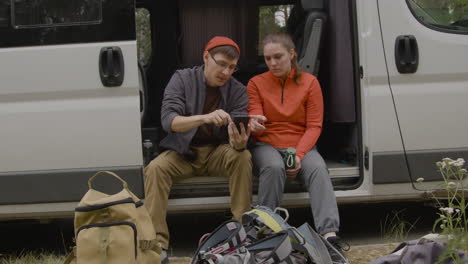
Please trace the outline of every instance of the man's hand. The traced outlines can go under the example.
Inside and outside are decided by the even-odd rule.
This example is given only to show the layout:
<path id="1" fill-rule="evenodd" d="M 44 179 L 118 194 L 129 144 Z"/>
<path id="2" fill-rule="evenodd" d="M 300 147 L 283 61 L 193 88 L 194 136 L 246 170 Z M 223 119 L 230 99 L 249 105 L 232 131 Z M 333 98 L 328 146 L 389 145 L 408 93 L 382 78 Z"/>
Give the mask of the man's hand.
<path id="1" fill-rule="evenodd" d="M 203 115 L 203 120 L 204 124 L 212 124 L 216 126 L 222 126 L 227 124 L 232 121 L 231 120 L 230 115 L 223 110 L 219 109 L 216 110 L 208 114 Z"/>
<path id="2" fill-rule="evenodd" d="M 189 130 L 200 126 L 206 124 L 212 124 L 218 126 L 222 126 L 227 124 L 231 121 L 229 113 L 228 115 L 224 110 L 219 109 L 207 114 L 203 115 L 185 116 L 176 116 L 173 120 L 171 124 L 171 130 L 174 132 L 185 132 Z"/>
<path id="3" fill-rule="evenodd" d="M 263 125 L 267 120 L 267 118 L 265 116 L 261 115 L 251 115 L 250 128 L 251 132 L 255 132 L 262 131 L 266 129 L 264 125 Z"/>
<path id="4" fill-rule="evenodd" d="M 294 180 L 295 180 L 296 177 L 301 168 L 301 159 L 297 156 L 295 156 L 295 168 L 293 169 L 286 170 L 286 174 L 289 179 Z"/>
<path id="5" fill-rule="evenodd" d="M 234 149 L 239 150 L 243 149 L 246 147 L 250 134 L 250 129 L 248 126 L 246 131 L 243 123 L 240 123 L 240 134 L 233 121 L 229 122 L 228 131 L 230 144 Z"/>

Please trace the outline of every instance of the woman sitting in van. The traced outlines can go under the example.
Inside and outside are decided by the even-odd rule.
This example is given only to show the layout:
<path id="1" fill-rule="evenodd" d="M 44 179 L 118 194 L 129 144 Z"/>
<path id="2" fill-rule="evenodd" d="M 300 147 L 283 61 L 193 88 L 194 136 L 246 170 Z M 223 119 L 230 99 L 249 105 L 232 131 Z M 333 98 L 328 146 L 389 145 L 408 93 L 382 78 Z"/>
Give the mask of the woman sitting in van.
<path id="1" fill-rule="evenodd" d="M 256 174 L 259 178 L 258 200 L 260 205 L 264 205 L 273 209 L 281 204 L 286 177 L 292 180 L 296 179 L 304 183 L 308 191 L 316 229 L 328 242 L 341 251 L 339 239 L 336 234 L 339 229 L 339 217 L 336 200 L 326 164 L 315 146 L 322 130 L 323 112 L 323 100 L 320 86 L 316 77 L 308 73 L 302 72 L 297 62 L 297 57 L 294 44 L 290 36 L 284 33 L 267 35 L 263 41 L 263 49 L 264 59 L 268 67 L 269 71 L 254 77 L 248 82 L 249 106 L 249 115 L 262 115 L 266 117 L 264 124 L 252 119 L 251 126 L 256 142 L 251 150 Z M 296 152 L 295 157 L 288 154 L 294 148 Z M 336 256 L 339 260 L 342 256 Z"/>

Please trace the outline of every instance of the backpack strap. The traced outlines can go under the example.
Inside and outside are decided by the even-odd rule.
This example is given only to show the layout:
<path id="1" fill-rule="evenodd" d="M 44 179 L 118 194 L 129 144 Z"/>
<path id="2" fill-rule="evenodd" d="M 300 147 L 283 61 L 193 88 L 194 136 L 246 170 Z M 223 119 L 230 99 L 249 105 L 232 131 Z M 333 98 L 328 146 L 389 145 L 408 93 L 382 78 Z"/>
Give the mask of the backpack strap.
<path id="1" fill-rule="evenodd" d="M 287 229 L 287 225 L 285 221 L 282 217 L 275 213 L 269 208 L 265 206 L 257 206 L 251 210 L 243 214 L 241 220 L 243 226 L 246 231 L 248 240 L 251 241 L 255 241 L 263 235 L 269 235 L 272 233 L 281 231 Z"/>
<path id="2" fill-rule="evenodd" d="M 221 257 L 221 258 L 214 263 L 230 264 L 250 264 L 254 263 L 251 256 L 250 252 L 243 247 L 242 246 L 242 251 L 231 254 L 226 255 Z"/>
<path id="3" fill-rule="evenodd" d="M 258 263 L 280 263 L 284 261 L 288 264 L 288 259 L 292 251 L 292 246 L 287 232 L 282 231 L 264 239 L 258 241 L 245 247 L 251 254 L 257 255 L 262 252 L 268 252 L 265 257 L 262 257 L 262 260 Z"/>
<path id="4" fill-rule="evenodd" d="M 156 252 L 161 253 L 161 247 L 159 247 L 155 239 L 153 240 L 139 240 L 139 245 L 140 249 L 145 250 L 154 249 Z"/>
<path id="5" fill-rule="evenodd" d="M 247 238 L 250 241 L 254 241 L 258 239 L 258 238 L 257 234 L 259 230 L 265 226 L 265 225 L 262 219 L 256 214 L 251 211 L 250 211 L 243 214 L 241 220 L 243 226 L 246 232 Z"/>
<path id="6" fill-rule="evenodd" d="M 76 247 L 73 247 L 72 251 L 71 251 L 68 253 L 64 262 L 64 264 L 69 264 L 75 259 L 76 255 Z"/>
<path id="7" fill-rule="evenodd" d="M 242 217 L 242 223 L 248 223 L 257 220 L 257 222 L 259 217 L 263 223 L 275 232 L 278 232 L 287 229 L 288 225 L 286 224 L 286 220 L 281 217 L 281 216 L 274 212 L 269 208 L 265 206 L 257 206 L 250 211 L 246 212 Z"/>
<path id="8" fill-rule="evenodd" d="M 330 256 L 326 244 L 323 242 L 327 240 L 322 239 L 322 236 L 315 232 L 312 228 L 308 223 L 305 223 L 295 230 L 304 238 L 305 242 L 303 246 L 307 251 L 310 258 L 316 263 L 329 264 L 333 264 Z"/>
<path id="9" fill-rule="evenodd" d="M 228 220 L 219 226 L 208 236 L 200 244 L 192 260 L 192 263 L 196 263 L 200 261 L 205 260 L 209 256 L 220 255 L 224 255 L 231 252 L 237 250 L 240 245 L 245 241 L 246 237 L 246 233 L 242 225 L 238 221 L 234 220 Z"/>
<path id="10" fill-rule="evenodd" d="M 96 176 L 98 176 L 100 174 L 108 174 L 114 177 L 120 181 L 122 182 L 123 188 L 128 190 L 128 186 L 127 182 L 120 177 L 116 174 L 114 172 L 108 171 L 99 171 L 96 173 L 91 177 L 90 177 L 88 181 L 88 185 L 89 189 L 93 189 L 92 187 L 92 183 Z"/>
<path id="11" fill-rule="evenodd" d="M 279 232 L 284 230 L 288 231 L 291 241 L 294 243 L 304 244 L 304 240 L 298 233 L 293 231 L 294 228 L 287 223 L 289 216 L 288 212 L 285 208 L 277 207 L 274 211 L 269 208 L 265 206 L 257 206 L 253 209 L 243 214 L 242 219 L 242 223 L 247 233 L 247 235 L 250 241 L 254 241 L 258 239 L 260 235 L 270 235 L 273 233 Z M 282 211 L 285 216 L 284 218 L 278 213 Z"/>

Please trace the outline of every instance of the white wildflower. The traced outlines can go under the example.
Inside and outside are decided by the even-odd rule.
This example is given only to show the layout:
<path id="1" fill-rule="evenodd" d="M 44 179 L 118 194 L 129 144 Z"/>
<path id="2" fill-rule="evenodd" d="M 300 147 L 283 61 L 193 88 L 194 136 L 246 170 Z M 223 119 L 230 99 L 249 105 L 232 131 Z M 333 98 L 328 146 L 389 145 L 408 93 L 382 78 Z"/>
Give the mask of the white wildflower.
<path id="1" fill-rule="evenodd" d="M 464 165 L 465 164 L 465 160 L 462 158 L 458 158 L 457 160 L 453 162 L 453 166 L 454 165 L 458 167 L 460 167 Z"/>
<path id="2" fill-rule="evenodd" d="M 450 158 L 446 157 L 447 158 L 443 158 L 442 161 L 447 162 L 454 161 Z"/>
<path id="3" fill-rule="evenodd" d="M 424 178 L 421 177 L 417 179 L 416 182 L 420 182 L 419 183 L 424 181 Z"/>
<path id="4" fill-rule="evenodd" d="M 457 186 L 458 185 L 454 182 L 452 181 L 447 183 L 447 187 L 450 189 L 455 189 Z"/>
<path id="5" fill-rule="evenodd" d="M 446 212 L 449 214 L 453 214 L 454 210 L 454 209 L 450 207 L 446 207 L 444 208 L 439 208 L 439 210 Z"/>
<path id="6" fill-rule="evenodd" d="M 466 173 L 468 171 L 465 169 L 460 169 L 460 171 Z"/>
<path id="7" fill-rule="evenodd" d="M 455 209 L 456 214 L 457 213 L 460 213 L 460 209 Z"/>

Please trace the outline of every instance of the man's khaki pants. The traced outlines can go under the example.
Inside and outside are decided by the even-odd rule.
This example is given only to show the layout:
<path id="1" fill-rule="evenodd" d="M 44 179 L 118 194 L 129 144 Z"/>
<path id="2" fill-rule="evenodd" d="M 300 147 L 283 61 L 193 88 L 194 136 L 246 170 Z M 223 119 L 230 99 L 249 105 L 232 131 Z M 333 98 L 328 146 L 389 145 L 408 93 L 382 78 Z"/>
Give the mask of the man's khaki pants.
<path id="1" fill-rule="evenodd" d="M 175 151 L 169 150 L 162 153 L 149 164 L 144 170 L 145 180 L 145 204 L 151 216 L 156 233 L 156 240 L 160 243 L 162 248 L 168 249 L 169 243 L 169 233 L 166 218 L 168 199 L 172 184 L 185 177 L 201 175 L 226 175 L 229 179 L 229 187 L 231 198 L 231 210 L 234 219 L 240 220 L 242 214 L 250 209 L 252 192 L 252 165 L 250 152 L 246 150 L 239 152 L 235 150 L 227 144 L 216 146 L 193 147 L 192 150 L 197 153 L 197 159 L 192 162 L 188 161 L 182 156 Z"/>

